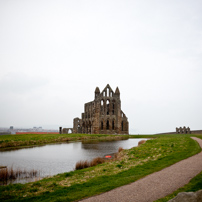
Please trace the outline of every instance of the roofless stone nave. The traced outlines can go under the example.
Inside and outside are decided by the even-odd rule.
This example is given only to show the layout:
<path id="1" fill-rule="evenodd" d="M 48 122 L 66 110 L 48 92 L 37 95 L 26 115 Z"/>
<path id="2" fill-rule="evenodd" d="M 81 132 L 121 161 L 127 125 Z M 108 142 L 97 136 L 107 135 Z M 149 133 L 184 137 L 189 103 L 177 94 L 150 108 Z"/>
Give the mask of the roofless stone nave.
<path id="1" fill-rule="evenodd" d="M 82 117 L 81 119 L 77 117 L 73 121 L 73 133 L 99 134 L 129 134 L 129 130 L 128 132 L 129 126 L 128 119 L 121 109 L 121 107 L 120 92 L 118 86 L 116 89 L 114 94 L 114 92 L 111 88 L 109 84 L 108 84 L 100 94 L 100 89 L 96 86 L 95 93 L 95 100 L 84 104 L 84 113 L 82 113 Z"/>

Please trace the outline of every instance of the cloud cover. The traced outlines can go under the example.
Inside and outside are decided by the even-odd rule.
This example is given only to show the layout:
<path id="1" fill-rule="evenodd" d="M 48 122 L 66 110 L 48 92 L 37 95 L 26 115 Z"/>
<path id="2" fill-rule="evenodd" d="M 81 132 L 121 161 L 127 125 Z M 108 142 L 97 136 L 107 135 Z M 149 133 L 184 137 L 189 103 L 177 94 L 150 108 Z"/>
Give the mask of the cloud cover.
<path id="1" fill-rule="evenodd" d="M 95 1 L 37 0 L 0 1 L 0 66 L 1 70 L 0 79 L 0 126 L 29 127 L 37 126 L 50 127 L 72 127 L 74 117 L 80 116 L 84 109 L 84 103 L 94 100 L 94 91 L 97 85 L 101 90 L 109 83 L 113 90 L 118 86 L 121 93 L 122 109 L 129 118 L 130 133 L 153 133 L 173 131 L 180 126 L 188 126 L 192 129 L 201 129 L 202 110 L 201 106 L 202 100 L 202 26 L 201 1 L 181 0 L 162 1 L 158 0 L 150 1 L 131 0 L 121 1 L 110 0 L 106 1 Z"/>

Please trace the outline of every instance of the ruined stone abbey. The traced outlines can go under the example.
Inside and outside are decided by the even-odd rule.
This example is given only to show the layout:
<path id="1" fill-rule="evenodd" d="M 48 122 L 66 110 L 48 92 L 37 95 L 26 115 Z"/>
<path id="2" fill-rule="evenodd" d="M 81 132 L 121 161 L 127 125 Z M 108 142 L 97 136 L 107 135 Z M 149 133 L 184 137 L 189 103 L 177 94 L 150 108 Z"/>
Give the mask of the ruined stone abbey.
<path id="1" fill-rule="evenodd" d="M 84 104 L 84 113 L 82 113 L 81 118 L 75 118 L 73 121 L 73 133 L 99 134 L 129 134 L 129 125 L 128 120 L 126 116 L 121 109 L 121 107 L 120 92 L 118 86 L 115 91 L 115 93 L 108 84 L 101 93 L 99 87 L 96 87 L 95 92 L 95 97 L 93 101 Z"/>

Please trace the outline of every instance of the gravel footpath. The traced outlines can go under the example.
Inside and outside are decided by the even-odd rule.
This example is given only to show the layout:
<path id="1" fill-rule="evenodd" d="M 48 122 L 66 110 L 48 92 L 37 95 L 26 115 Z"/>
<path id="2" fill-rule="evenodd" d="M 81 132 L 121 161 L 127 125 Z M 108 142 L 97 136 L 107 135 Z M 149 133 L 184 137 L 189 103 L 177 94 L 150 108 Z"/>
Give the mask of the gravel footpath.
<path id="1" fill-rule="evenodd" d="M 174 192 L 174 191 L 188 183 L 190 180 L 202 171 L 202 151 L 198 154 L 193 156 L 179 162 L 162 170 L 149 175 L 145 177 L 130 184 L 117 188 L 105 193 L 98 195 L 82 200 L 82 202 L 152 202 Z M 196 140 L 199 144 L 202 149 L 202 140 L 198 138 L 192 137 L 192 139 Z"/>

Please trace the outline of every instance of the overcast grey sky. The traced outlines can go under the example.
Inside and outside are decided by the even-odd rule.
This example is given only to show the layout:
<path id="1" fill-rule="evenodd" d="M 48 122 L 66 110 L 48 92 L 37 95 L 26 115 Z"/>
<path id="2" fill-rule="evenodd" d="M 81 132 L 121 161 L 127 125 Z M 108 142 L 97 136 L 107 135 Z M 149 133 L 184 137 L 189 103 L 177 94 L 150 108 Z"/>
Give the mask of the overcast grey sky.
<path id="1" fill-rule="evenodd" d="M 202 11 L 202 0 L 196 0 L 73 0 L 0 0 L 0 96 L 0 127 L 25 127 L 42 126 L 42 128 L 73 127 L 73 118 L 80 117 L 84 109 L 84 103 L 94 100 L 94 91 L 97 85 L 101 91 L 109 83 L 113 90 L 118 86 L 120 90 L 122 109 L 128 118 L 130 131 L 131 134 L 141 134 L 174 131 L 175 127 L 188 126 L 192 129 L 202 129 Z"/>

